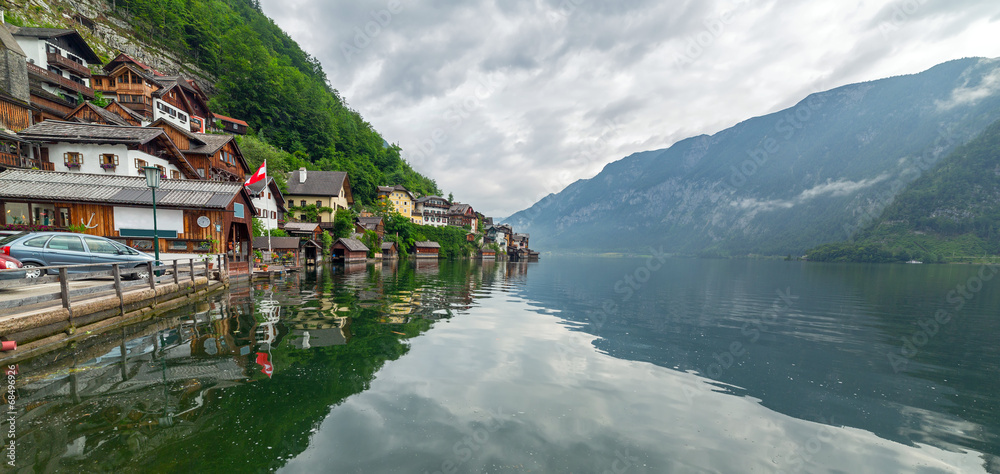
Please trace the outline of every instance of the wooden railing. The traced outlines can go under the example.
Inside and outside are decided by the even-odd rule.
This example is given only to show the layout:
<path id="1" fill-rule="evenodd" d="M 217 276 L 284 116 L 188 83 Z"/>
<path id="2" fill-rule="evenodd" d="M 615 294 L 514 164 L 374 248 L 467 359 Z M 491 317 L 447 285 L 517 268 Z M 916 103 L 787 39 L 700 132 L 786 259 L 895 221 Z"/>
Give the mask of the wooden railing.
<path id="1" fill-rule="evenodd" d="M 90 70 L 85 66 L 57 53 L 47 52 L 47 60 L 49 64 L 53 64 L 72 71 L 83 77 L 90 78 L 91 74 Z"/>
<path id="2" fill-rule="evenodd" d="M 132 268 L 121 268 L 125 265 L 134 265 L 135 262 L 41 267 L 36 267 L 45 273 L 39 278 L 0 279 L 0 290 L 40 287 L 43 291 L 24 297 L 4 298 L 4 294 L 17 296 L 10 292 L 0 292 L 0 315 L 13 313 L 20 307 L 58 301 L 63 308 L 70 309 L 74 300 L 78 301 L 84 297 L 91 297 L 116 295 L 124 308 L 123 292 L 143 288 L 155 289 L 159 285 L 170 283 L 178 284 L 182 281 L 195 282 L 196 276 L 203 276 L 211 281 L 213 275 L 212 268 L 214 264 L 218 265 L 217 279 L 223 279 L 227 275 L 226 260 L 223 255 L 215 255 L 208 258 L 164 260 L 157 264 L 152 261 L 140 264 Z M 113 283 L 82 286 L 79 281 L 101 278 L 113 277 Z M 93 269 L 95 266 L 108 269 L 83 273 L 68 273 L 72 269 Z M 25 270 L 0 270 L 0 273 L 17 273 Z M 46 289 L 57 289 L 52 283 L 58 283 L 58 291 L 45 292 Z M 71 282 L 77 282 L 76 289 L 72 288 Z M 127 283 L 124 278 L 136 278 Z M 57 274 L 52 276 L 47 276 L 48 272 Z"/>
<path id="3" fill-rule="evenodd" d="M 42 161 L 39 159 L 31 159 L 8 153 L 0 152 L 0 165 L 5 166 L 27 169 L 36 168 L 43 170 L 54 171 L 54 164 L 49 162 Z"/>
<path id="4" fill-rule="evenodd" d="M 34 64 L 28 63 L 27 65 L 29 73 L 38 76 L 46 81 L 83 94 L 86 98 L 91 99 L 94 97 L 93 89 L 85 85 L 73 81 L 69 79 L 53 73 Z"/>

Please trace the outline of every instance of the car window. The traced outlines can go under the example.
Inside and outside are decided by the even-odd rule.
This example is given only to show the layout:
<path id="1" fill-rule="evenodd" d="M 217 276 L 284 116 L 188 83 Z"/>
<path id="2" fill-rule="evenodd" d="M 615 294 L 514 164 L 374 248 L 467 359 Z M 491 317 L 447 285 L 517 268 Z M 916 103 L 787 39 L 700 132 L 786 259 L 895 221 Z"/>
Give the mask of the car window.
<path id="1" fill-rule="evenodd" d="M 50 236 L 46 235 L 44 236 L 40 236 L 28 239 L 22 244 L 23 246 L 32 247 L 42 248 L 50 237 Z"/>
<path id="2" fill-rule="evenodd" d="M 83 244 L 80 238 L 74 235 L 68 235 L 64 236 L 53 236 L 49 241 L 47 247 L 49 249 L 57 250 L 78 251 L 83 252 L 84 250 Z"/>
<path id="3" fill-rule="evenodd" d="M 113 244 L 124 254 L 132 255 L 136 255 L 139 253 L 138 252 L 126 246 L 116 242 Z"/>
<path id="4" fill-rule="evenodd" d="M 83 237 L 91 253 L 118 255 L 118 249 L 110 242 L 96 237 Z"/>

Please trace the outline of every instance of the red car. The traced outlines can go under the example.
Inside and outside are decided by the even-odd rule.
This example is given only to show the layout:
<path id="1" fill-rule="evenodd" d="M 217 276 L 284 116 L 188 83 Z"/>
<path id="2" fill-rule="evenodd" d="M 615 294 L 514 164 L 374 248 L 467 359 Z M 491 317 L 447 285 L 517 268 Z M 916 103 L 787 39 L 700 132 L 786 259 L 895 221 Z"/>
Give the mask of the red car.
<path id="1" fill-rule="evenodd" d="M 25 270 L 19 270 L 23 267 L 20 261 L 7 255 L 0 253 L 0 280 L 9 279 L 18 279 L 25 278 L 26 274 Z"/>

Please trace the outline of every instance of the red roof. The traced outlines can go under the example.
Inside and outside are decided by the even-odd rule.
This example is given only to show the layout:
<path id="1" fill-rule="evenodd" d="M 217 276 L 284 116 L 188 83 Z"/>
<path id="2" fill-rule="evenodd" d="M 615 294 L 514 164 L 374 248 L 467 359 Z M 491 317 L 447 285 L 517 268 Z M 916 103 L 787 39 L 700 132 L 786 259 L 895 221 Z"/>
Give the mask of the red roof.
<path id="1" fill-rule="evenodd" d="M 237 119 L 225 116 L 217 113 L 213 113 L 214 117 L 221 120 L 234 123 L 248 127 L 248 124 L 244 121 Z"/>

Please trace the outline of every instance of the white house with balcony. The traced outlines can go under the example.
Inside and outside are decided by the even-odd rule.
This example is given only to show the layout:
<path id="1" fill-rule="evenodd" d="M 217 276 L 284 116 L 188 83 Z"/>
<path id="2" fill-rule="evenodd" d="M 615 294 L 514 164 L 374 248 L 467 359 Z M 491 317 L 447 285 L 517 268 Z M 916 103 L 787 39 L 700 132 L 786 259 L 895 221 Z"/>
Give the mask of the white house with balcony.
<path id="1" fill-rule="evenodd" d="M 154 105 L 153 110 L 153 122 L 162 119 L 171 123 L 185 130 L 190 130 L 191 128 L 189 115 L 176 107 L 163 100 L 155 97 L 153 100 Z"/>
<path id="2" fill-rule="evenodd" d="M 418 224 L 438 227 L 442 227 L 448 225 L 448 220 L 451 203 L 445 198 L 438 196 L 425 196 L 416 200 L 415 207 L 414 216 L 419 218 Z"/>
<path id="3" fill-rule="evenodd" d="M 52 163 L 55 171 L 72 173 L 109 174 L 124 176 L 143 176 L 142 167 L 151 166 L 159 168 L 163 177 L 167 179 L 200 179 L 198 174 L 162 128 L 147 127 L 116 126 L 47 120 L 21 131 L 17 136 L 33 143 L 32 152 L 35 157 Z"/>
<path id="4" fill-rule="evenodd" d="M 94 96 L 91 81 L 91 72 L 89 68 L 90 64 L 100 64 L 101 60 L 77 31 L 72 29 L 19 27 L 9 24 L 5 24 L 27 57 L 29 78 L 38 83 L 43 91 L 71 105 L 76 105 L 78 93 L 91 100 Z"/>

